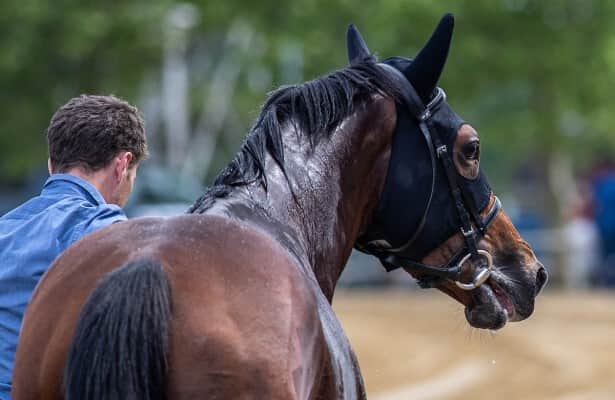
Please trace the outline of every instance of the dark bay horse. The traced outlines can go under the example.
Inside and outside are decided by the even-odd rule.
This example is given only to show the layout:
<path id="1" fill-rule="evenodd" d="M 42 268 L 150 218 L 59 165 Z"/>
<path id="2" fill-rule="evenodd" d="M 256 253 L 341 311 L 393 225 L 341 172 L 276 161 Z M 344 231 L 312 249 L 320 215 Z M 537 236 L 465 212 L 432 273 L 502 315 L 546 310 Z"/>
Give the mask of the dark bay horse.
<path id="1" fill-rule="evenodd" d="M 42 279 L 26 312 L 17 353 L 13 381 L 12 399 L 362 399 L 366 397 L 357 359 L 331 307 L 335 286 L 353 247 L 378 257 L 387 269 L 403 267 L 426 287 L 436 287 L 463 303 L 470 326 L 497 329 L 531 315 L 535 298 L 546 280 L 546 272 L 501 208 L 479 166 L 480 145 L 477 132 L 450 109 L 437 82 L 446 60 L 453 31 L 453 17 L 445 15 L 424 48 L 414 59 L 392 58 L 377 64 L 355 27 L 348 28 L 349 67 L 312 81 L 277 90 L 269 97 L 236 158 L 222 171 L 211 188 L 183 215 L 170 218 L 142 218 L 116 224 L 82 239 L 60 256 Z"/>

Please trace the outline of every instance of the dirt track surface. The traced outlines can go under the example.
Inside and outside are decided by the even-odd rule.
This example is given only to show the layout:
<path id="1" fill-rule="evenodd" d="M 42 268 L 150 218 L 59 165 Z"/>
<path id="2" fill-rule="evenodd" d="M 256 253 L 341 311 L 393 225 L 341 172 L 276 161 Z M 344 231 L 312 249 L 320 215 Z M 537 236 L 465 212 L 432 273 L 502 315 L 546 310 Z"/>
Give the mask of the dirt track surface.
<path id="1" fill-rule="evenodd" d="M 441 293 L 416 291 L 400 292 L 359 291 L 335 293 L 334 307 L 358 356 L 370 400 L 442 399 L 461 400 L 508 400 L 525 399 L 592 400 L 615 399 L 615 292 L 547 292 L 540 295 L 533 316 L 523 322 L 508 324 L 503 330 L 493 333 L 471 329 L 465 320 L 462 307 Z"/>

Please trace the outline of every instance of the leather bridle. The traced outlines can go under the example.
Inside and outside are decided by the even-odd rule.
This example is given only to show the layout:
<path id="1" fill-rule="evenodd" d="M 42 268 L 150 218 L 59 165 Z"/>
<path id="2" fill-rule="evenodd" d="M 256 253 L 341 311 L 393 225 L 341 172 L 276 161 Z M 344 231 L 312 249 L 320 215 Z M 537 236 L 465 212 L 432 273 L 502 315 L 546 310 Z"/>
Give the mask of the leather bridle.
<path id="1" fill-rule="evenodd" d="M 429 149 L 432 169 L 431 190 L 424 213 L 415 232 L 403 245 L 393 248 L 381 245 L 381 240 L 372 240 L 365 244 L 358 242 L 354 245 L 360 250 L 377 256 L 388 271 L 401 267 L 412 273 L 418 273 L 418 284 L 424 288 L 434 287 L 446 279 L 452 281 L 462 290 L 473 290 L 485 282 L 489 277 L 493 268 L 492 256 L 485 250 L 478 249 L 478 242 L 485 234 L 501 208 L 501 201 L 496 197 L 485 217 L 481 217 L 479 211 L 467 200 L 469 196 L 464 187 L 459 185 L 456 175 L 456 170 L 449 149 L 443 142 L 437 129 L 430 129 L 428 122 L 438 111 L 438 107 L 447 98 L 442 88 L 437 88 L 434 98 L 425 106 L 413 87 L 405 76 L 393 66 L 381 62 L 380 66 L 386 70 L 400 89 L 400 94 L 408 110 L 417 123 Z M 427 265 L 403 256 L 404 251 L 410 248 L 422 232 L 427 220 L 427 216 L 434 196 L 437 165 L 438 160 L 443 167 L 460 222 L 459 227 L 464 239 L 465 245 L 448 263 L 442 266 Z M 464 283 L 461 276 L 467 263 L 474 267 L 472 280 Z"/>

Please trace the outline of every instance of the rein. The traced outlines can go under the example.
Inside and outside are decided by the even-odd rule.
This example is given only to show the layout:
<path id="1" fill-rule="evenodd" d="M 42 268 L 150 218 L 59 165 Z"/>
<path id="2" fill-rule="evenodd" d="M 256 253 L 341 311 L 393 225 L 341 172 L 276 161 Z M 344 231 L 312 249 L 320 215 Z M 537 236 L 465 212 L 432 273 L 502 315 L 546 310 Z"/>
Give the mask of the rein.
<path id="1" fill-rule="evenodd" d="M 478 249 L 477 245 L 501 209 L 501 203 L 497 196 L 484 220 L 472 203 L 467 201 L 470 197 L 456 179 L 456 170 L 447 147 L 442 141 L 438 131 L 429 127 L 428 121 L 438 112 L 438 108 L 447 97 L 441 88 L 437 88 L 435 97 L 425 106 L 413 87 L 403 74 L 393 66 L 381 62 L 380 66 L 386 70 L 401 89 L 401 94 L 409 112 L 416 121 L 427 144 L 431 160 L 432 174 L 431 190 L 424 213 L 414 234 L 400 247 L 383 249 L 379 244 L 380 240 L 373 240 L 365 245 L 357 242 L 357 248 L 378 257 L 387 271 L 402 267 L 409 272 L 419 272 L 418 285 L 424 288 L 434 287 L 444 279 L 452 280 L 462 290 L 473 290 L 485 282 L 490 276 L 493 266 L 492 256 L 486 251 Z M 464 248 L 444 266 L 430 266 L 403 256 L 403 252 L 411 247 L 424 229 L 435 191 L 437 164 L 438 159 L 443 167 L 460 222 L 460 228 L 465 244 Z M 474 265 L 480 265 L 471 282 L 462 282 L 461 277 L 464 267 L 469 261 Z"/>

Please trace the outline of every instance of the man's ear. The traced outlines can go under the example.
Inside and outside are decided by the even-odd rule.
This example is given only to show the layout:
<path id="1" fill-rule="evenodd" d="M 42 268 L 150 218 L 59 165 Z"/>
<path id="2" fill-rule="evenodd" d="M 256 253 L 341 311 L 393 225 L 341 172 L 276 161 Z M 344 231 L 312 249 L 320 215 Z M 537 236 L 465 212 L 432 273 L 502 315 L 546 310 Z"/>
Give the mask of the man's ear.
<path id="1" fill-rule="evenodd" d="M 118 182 L 125 176 L 129 167 L 134 156 L 131 152 L 121 152 L 116 159 L 115 170 L 115 176 Z"/>

